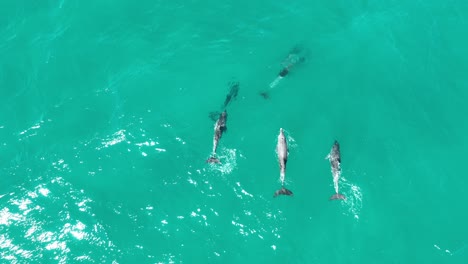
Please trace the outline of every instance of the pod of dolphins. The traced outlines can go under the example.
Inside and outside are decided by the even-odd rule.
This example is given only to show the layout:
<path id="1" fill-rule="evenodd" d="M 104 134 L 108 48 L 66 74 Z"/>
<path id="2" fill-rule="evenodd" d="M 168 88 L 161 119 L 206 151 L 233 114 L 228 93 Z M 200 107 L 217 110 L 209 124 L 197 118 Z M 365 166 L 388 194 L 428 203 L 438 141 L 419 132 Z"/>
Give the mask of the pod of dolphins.
<path id="1" fill-rule="evenodd" d="M 213 121 L 216 121 L 214 126 L 213 147 L 211 157 L 205 162 L 210 163 L 221 163 L 219 159 L 216 156 L 216 152 L 219 141 L 226 130 L 227 115 L 226 108 L 232 100 L 234 100 L 237 96 L 239 88 L 239 82 L 229 82 L 230 89 L 222 107 L 222 112 L 211 112 L 210 116 Z M 285 187 L 286 166 L 288 158 L 288 147 L 283 128 L 280 128 L 277 140 L 276 152 L 277 154 L 280 170 L 280 174 L 281 188 L 274 193 L 273 198 L 282 195 L 292 196 L 293 192 Z M 330 200 L 344 200 L 346 199 L 344 195 L 339 193 L 339 180 L 341 173 L 341 168 L 340 147 L 339 142 L 335 140 L 330 152 L 326 157 L 330 162 L 331 169 L 335 193 L 330 198 Z M 283 63 L 283 67 L 274 81 L 270 84 L 269 89 L 274 88 L 278 83 L 282 79 L 288 74 L 291 68 L 297 64 L 305 61 L 305 57 L 300 55 L 301 50 L 298 46 L 292 49 Z M 266 99 L 270 98 L 268 92 L 264 91 L 259 94 Z"/>

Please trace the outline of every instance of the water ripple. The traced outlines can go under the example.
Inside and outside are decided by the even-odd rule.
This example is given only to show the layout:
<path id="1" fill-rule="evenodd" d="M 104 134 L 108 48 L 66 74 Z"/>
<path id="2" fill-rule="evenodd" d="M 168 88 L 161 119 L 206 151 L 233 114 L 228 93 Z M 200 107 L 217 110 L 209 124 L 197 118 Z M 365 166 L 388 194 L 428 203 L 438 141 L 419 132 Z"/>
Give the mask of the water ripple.
<path id="1" fill-rule="evenodd" d="M 24 130 L 19 133 L 19 141 L 21 141 L 31 137 L 36 136 L 38 132 L 37 131 L 37 130 L 42 127 L 40 126 L 45 123 L 43 122 L 45 121 L 41 120 L 29 128 L 28 128 Z M 52 120 L 47 120 L 50 121 Z"/>
<path id="2" fill-rule="evenodd" d="M 342 204 L 348 211 L 356 220 L 359 220 L 360 213 L 363 205 L 363 197 L 362 192 L 359 186 L 351 182 L 344 177 L 340 177 L 340 185 L 346 190 L 345 193 L 346 200 L 344 200 Z"/>
<path id="3" fill-rule="evenodd" d="M 0 236 L 0 248 L 8 249 L 0 254 L 0 256 L 13 262 L 33 261 L 41 259 L 46 252 L 54 252 L 54 259 L 60 263 L 65 263 L 73 259 L 87 259 L 93 261 L 97 260 L 85 255 L 75 256 L 71 249 L 72 245 L 85 241 L 91 248 L 104 250 L 106 248 L 111 249 L 105 230 L 101 224 L 89 220 L 94 218 L 91 212 L 93 201 L 85 196 L 85 192 L 76 190 L 62 178 L 58 177 L 47 184 L 42 183 L 30 189 L 21 187 L 16 192 L 1 196 L 2 201 L 7 199 L 6 206 L 0 210 L 0 231 L 10 230 Z M 51 205 L 63 200 L 62 193 L 68 193 L 71 200 L 65 202 L 61 209 Z M 76 212 L 81 212 L 78 216 Z M 57 225 L 62 227 L 57 229 Z"/>
<path id="4" fill-rule="evenodd" d="M 103 147 L 98 147 L 95 149 L 100 150 L 103 148 L 107 148 L 111 146 L 115 145 L 126 140 L 125 132 L 127 132 L 123 129 L 116 132 L 110 136 L 105 139 L 101 142 L 102 146 Z"/>

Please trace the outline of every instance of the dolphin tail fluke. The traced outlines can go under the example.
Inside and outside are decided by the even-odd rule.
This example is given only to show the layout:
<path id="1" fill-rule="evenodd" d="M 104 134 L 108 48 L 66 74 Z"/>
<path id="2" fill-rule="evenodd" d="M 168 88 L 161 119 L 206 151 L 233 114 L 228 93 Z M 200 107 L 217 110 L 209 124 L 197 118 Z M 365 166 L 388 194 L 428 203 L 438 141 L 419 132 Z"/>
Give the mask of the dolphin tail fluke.
<path id="1" fill-rule="evenodd" d="M 209 160 L 208 158 L 206 162 L 209 163 L 214 163 L 219 164 L 221 163 L 219 159 L 213 156 L 214 157 L 210 157 Z"/>
<path id="2" fill-rule="evenodd" d="M 337 193 L 335 194 L 329 198 L 331 199 L 329 200 L 345 200 L 346 198 L 344 195 Z"/>
<path id="3" fill-rule="evenodd" d="M 276 197 L 280 195 L 284 195 L 293 196 L 293 195 L 292 191 L 291 191 L 287 189 L 283 186 L 282 188 L 278 190 L 274 193 L 274 197 Z"/>

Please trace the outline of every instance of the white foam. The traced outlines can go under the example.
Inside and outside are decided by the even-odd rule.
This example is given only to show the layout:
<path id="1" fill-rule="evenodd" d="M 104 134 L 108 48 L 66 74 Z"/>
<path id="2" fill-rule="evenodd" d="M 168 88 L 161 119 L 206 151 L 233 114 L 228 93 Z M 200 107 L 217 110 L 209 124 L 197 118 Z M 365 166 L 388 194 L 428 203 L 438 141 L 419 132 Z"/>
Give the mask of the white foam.
<path id="1" fill-rule="evenodd" d="M 284 78 L 280 76 L 279 75 L 276 79 L 271 82 L 269 86 L 270 88 L 271 89 L 278 85 L 279 81 Z"/>
<path id="2" fill-rule="evenodd" d="M 115 145 L 125 140 L 126 140 L 125 131 L 124 129 L 123 129 L 116 132 L 111 136 L 102 142 L 101 143 L 105 149 L 106 148 Z M 99 147 L 98 150 L 100 149 Z"/>
<path id="3" fill-rule="evenodd" d="M 359 219 L 360 212 L 362 208 L 363 204 L 363 196 L 360 187 L 350 182 L 345 178 L 341 177 L 339 182 L 342 188 L 340 189 L 345 190 L 345 195 L 346 199 L 343 204 L 347 208 L 349 213 L 357 220 Z"/>

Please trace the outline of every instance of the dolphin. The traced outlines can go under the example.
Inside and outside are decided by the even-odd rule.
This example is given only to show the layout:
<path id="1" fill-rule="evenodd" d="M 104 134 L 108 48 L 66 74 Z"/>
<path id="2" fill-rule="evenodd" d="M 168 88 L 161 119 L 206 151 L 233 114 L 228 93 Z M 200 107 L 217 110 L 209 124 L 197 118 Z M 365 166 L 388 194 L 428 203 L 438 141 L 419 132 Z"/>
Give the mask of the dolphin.
<path id="1" fill-rule="evenodd" d="M 330 197 L 330 200 L 346 200 L 345 196 L 339 193 L 339 186 L 338 182 L 340 177 L 341 172 L 341 168 L 340 166 L 341 162 L 340 153 L 340 147 L 339 143 L 335 139 L 335 141 L 330 152 L 326 157 L 330 162 L 333 179 L 335 194 Z"/>
<path id="2" fill-rule="evenodd" d="M 305 62 L 305 58 L 302 54 L 301 56 L 300 54 L 302 50 L 299 46 L 296 46 L 290 51 L 288 55 L 285 59 L 282 64 L 283 68 L 281 70 L 278 74 L 278 77 L 282 77 L 284 78 L 289 72 L 291 68 L 299 63 Z"/>
<path id="3" fill-rule="evenodd" d="M 288 160 L 288 149 L 286 140 L 282 128 L 280 128 L 280 132 L 279 132 L 276 150 L 278 158 L 280 169 L 280 179 L 282 184 L 282 188 L 278 190 L 274 193 L 274 197 L 278 196 L 279 195 L 286 195 L 290 196 L 294 194 L 289 190 L 284 187 L 285 177 L 287 158 Z"/>
<path id="4" fill-rule="evenodd" d="M 225 109 L 220 115 L 216 123 L 215 122 L 214 130 L 213 145 L 212 156 L 205 162 L 210 163 L 220 163 L 219 159 L 216 158 L 216 151 L 218 143 L 222 135 L 227 129 L 226 125 L 227 117 L 227 113 Z"/>
<path id="5" fill-rule="evenodd" d="M 291 49 L 287 56 L 282 63 L 282 67 L 276 78 L 270 83 L 269 88 L 271 89 L 278 85 L 279 82 L 286 76 L 287 76 L 291 69 L 293 67 L 296 65 L 305 61 L 305 55 L 302 48 L 300 46 L 296 45 L 293 49 Z M 259 94 L 266 99 L 270 98 L 269 97 L 268 91 L 264 91 Z"/>
<path id="6" fill-rule="evenodd" d="M 226 108 L 231 101 L 231 100 L 236 99 L 237 95 L 238 95 L 239 87 L 239 82 L 229 82 L 230 90 L 227 96 L 226 97 L 225 101 L 223 105 L 223 109 Z"/>
<path id="7" fill-rule="evenodd" d="M 239 89 L 239 82 L 229 82 L 229 88 L 230 86 L 229 92 L 226 96 L 225 100 L 221 108 L 225 110 L 230 103 L 230 102 L 237 98 L 238 93 Z M 220 112 L 216 111 L 214 111 L 209 113 L 209 115 L 212 120 L 215 121 L 220 114 Z"/>

